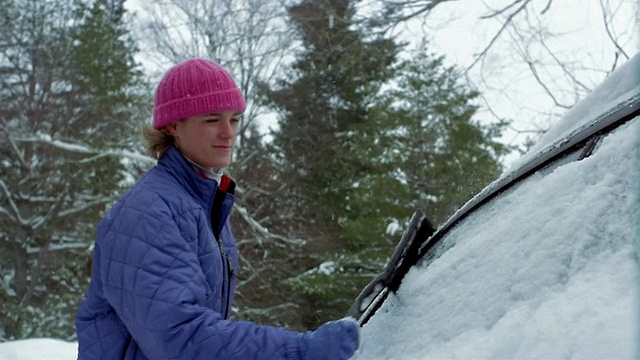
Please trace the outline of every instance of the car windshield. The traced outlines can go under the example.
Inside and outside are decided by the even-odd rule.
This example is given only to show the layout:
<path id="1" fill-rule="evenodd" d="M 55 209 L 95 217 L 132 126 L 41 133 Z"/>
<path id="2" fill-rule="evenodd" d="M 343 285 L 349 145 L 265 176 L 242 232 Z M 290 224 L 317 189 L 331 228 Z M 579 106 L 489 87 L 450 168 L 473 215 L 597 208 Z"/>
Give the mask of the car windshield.
<path id="1" fill-rule="evenodd" d="M 471 213 L 446 234 L 423 262 L 409 271 L 396 295 L 390 297 L 362 329 L 362 345 L 356 359 L 495 358 L 632 358 L 636 355 L 639 286 L 636 240 L 640 229 L 638 202 L 640 146 L 640 123 L 637 117 L 602 137 L 590 157 L 576 162 L 577 155 L 571 156 L 531 175 Z M 591 94 L 566 115 L 517 166 L 521 166 L 562 139 L 629 101 L 637 102 L 640 91 L 640 56 L 636 55 Z"/>

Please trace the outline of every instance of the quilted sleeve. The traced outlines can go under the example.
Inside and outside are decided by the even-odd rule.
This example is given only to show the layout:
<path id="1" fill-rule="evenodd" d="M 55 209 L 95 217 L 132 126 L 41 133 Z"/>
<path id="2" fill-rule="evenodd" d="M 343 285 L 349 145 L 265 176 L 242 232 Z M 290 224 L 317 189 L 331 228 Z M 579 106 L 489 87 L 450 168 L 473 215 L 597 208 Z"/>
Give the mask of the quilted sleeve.
<path id="1" fill-rule="evenodd" d="M 167 204 L 145 204 L 139 209 L 123 208 L 116 214 L 108 226 L 98 229 L 100 252 L 100 273 L 104 295 L 147 358 L 156 359 L 298 359 L 298 343 L 301 335 L 281 328 L 258 325 L 250 322 L 223 320 L 221 315 L 205 305 L 212 303 L 212 293 L 205 279 L 196 254 L 187 234 L 190 229 L 180 228 Z M 154 213 L 149 215 L 148 206 L 154 206 Z"/>

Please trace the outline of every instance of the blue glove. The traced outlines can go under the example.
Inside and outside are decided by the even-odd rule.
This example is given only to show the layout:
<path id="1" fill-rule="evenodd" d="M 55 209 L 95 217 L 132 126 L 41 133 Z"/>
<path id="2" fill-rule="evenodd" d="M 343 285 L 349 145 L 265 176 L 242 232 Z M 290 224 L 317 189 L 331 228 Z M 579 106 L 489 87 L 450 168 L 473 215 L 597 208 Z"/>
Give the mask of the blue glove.
<path id="1" fill-rule="evenodd" d="M 316 331 L 303 333 L 300 350 L 302 359 L 307 360 L 346 360 L 351 358 L 359 346 L 359 332 L 360 328 L 357 322 L 352 318 L 345 318 L 340 320 L 328 322 L 320 326 Z"/>

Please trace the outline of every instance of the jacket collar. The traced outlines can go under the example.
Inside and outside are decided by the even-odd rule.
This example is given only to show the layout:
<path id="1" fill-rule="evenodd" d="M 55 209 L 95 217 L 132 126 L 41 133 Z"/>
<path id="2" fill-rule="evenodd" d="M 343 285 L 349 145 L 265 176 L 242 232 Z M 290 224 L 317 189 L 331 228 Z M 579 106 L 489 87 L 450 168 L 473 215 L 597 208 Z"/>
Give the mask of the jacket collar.
<path id="1" fill-rule="evenodd" d="M 211 208 L 215 194 L 218 189 L 219 185 L 217 181 L 210 179 L 204 178 L 197 174 L 178 150 L 174 146 L 170 146 L 158 161 L 158 166 L 172 175 L 179 184 L 198 202 L 211 213 Z M 230 212 L 234 202 L 233 194 L 225 194 L 230 200 L 225 201 L 220 212 L 222 223 L 224 223 Z M 224 174 L 225 181 L 232 181 Z"/>

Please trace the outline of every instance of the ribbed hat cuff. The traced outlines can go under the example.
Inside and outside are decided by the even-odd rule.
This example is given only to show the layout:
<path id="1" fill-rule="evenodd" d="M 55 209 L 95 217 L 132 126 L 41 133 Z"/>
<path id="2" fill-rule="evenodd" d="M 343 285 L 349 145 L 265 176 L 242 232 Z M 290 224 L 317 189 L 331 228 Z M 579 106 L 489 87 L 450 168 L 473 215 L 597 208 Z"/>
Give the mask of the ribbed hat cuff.
<path id="1" fill-rule="evenodd" d="M 154 109 L 153 120 L 153 128 L 160 129 L 175 122 L 194 116 L 216 113 L 231 110 L 235 110 L 241 113 L 245 111 L 246 105 L 240 90 L 236 88 L 232 89 L 185 98 L 178 99 L 162 104 Z"/>

